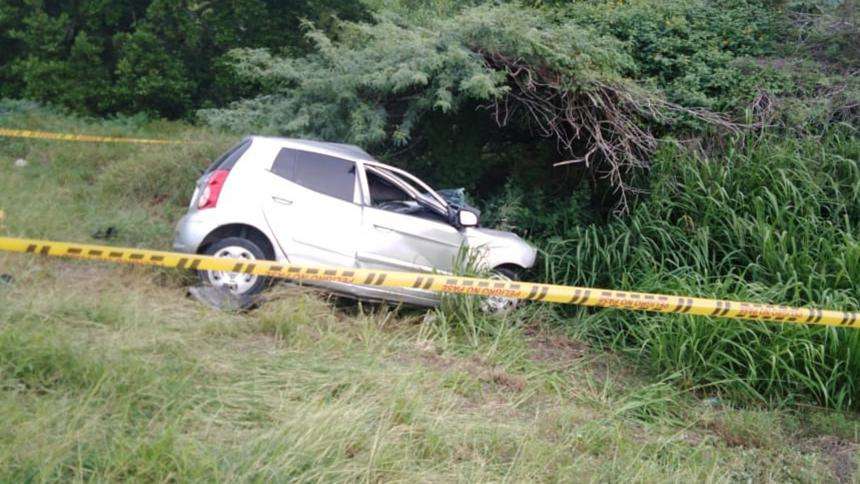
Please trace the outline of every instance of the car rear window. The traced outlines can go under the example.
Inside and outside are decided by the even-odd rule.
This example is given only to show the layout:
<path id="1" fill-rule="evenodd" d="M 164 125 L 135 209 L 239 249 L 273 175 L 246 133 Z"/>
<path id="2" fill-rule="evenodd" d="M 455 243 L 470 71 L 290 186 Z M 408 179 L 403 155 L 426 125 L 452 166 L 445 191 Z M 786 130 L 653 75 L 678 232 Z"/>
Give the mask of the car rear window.
<path id="1" fill-rule="evenodd" d="M 247 150 L 251 144 L 251 138 L 246 138 L 215 160 L 207 169 L 204 174 L 208 174 L 216 170 L 230 170 Z"/>
<path id="2" fill-rule="evenodd" d="M 288 149 L 281 149 L 273 164 L 271 172 L 311 190 L 349 202 L 353 202 L 354 198 L 356 169 L 354 162 L 318 153 Z"/>

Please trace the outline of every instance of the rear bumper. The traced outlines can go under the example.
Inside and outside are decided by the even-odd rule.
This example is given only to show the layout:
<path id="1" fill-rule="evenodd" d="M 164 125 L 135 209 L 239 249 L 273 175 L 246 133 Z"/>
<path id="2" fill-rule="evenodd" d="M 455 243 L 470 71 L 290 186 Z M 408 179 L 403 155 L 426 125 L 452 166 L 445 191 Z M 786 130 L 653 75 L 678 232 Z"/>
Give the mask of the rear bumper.
<path id="1" fill-rule="evenodd" d="M 215 227 L 213 223 L 200 216 L 200 211 L 187 214 L 180 219 L 177 224 L 174 233 L 173 249 L 178 252 L 191 253 L 197 253 L 201 244 L 205 238 Z"/>

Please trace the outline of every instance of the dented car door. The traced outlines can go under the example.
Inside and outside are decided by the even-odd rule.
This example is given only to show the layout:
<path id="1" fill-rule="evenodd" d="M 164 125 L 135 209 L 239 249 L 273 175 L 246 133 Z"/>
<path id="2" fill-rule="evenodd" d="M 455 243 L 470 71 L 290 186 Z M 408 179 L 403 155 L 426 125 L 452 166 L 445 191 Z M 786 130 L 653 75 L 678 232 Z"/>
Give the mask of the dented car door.
<path id="1" fill-rule="evenodd" d="M 365 197 L 362 209 L 362 239 L 356 255 L 358 264 L 363 267 L 408 271 L 431 272 L 451 272 L 459 252 L 465 241 L 464 235 L 447 221 L 446 207 L 437 201 L 425 197 L 412 185 L 396 174 L 390 171 L 365 165 L 363 183 Z"/>

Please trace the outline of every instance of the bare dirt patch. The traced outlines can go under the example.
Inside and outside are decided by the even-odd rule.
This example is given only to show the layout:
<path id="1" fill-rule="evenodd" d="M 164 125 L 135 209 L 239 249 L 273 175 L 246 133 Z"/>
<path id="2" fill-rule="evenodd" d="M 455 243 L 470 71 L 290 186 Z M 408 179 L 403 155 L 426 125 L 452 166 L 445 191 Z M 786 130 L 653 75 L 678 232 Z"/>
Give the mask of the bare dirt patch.
<path id="1" fill-rule="evenodd" d="M 586 344 L 580 341 L 573 340 L 563 335 L 539 334 L 532 333 L 529 342 L 529 347 L 532 351 L 530 357 L 533 361 L 555 363 L 565 363 L 582 358 L 588 354 L 589 348 Z"/>
<path id="2" fill-rule="evenodd" d="M 801 447 L 803 451 L 820 453 L 827 462 L 837 482 L 842 483 L 850 483 L 854 482 L 857 475 L 857 460 L 860 453 L 860 444 L 852 442 L 833 436 L 820 436 L 806 441 Z"/>

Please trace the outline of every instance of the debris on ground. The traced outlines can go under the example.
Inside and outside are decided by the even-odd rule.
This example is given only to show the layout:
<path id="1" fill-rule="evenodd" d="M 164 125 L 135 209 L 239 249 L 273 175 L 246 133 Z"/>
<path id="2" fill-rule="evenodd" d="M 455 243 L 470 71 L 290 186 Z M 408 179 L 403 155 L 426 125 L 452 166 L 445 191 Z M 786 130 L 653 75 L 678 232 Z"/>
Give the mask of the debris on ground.
<path id="1" fill-rule="evenodd" d="M 205 305 L 218 310 L 229 311 L 241 311 L 250 309 L 257 305 L 259 301 L 254 296 L 240 295 L 234 294 L 227 289 L 210 286 L 193 286 L 188 289 L 188 295 Z"/>
<path id="2" fill-rule="evenodd" d="M 112 226 L 108 226 L 108 227 L 96 230 L 92 235 L 92 238 L 102 240 L 109 240 L 114 238 L 118 235 L 118 230 Z"/>
<path id="3" fill-rule="evenodd" d="M 15 160 L 14 165 L 15 167 L 20 168 L 25 167 L 29 165 L 28 161 L 22 158 L 19 158 Z"/>
<path id="4" fill-rule="evenodd" d="M 14 283 L 14 277 L 8 274 L 0 274 L 0 285 L 10 285 Z"/>

